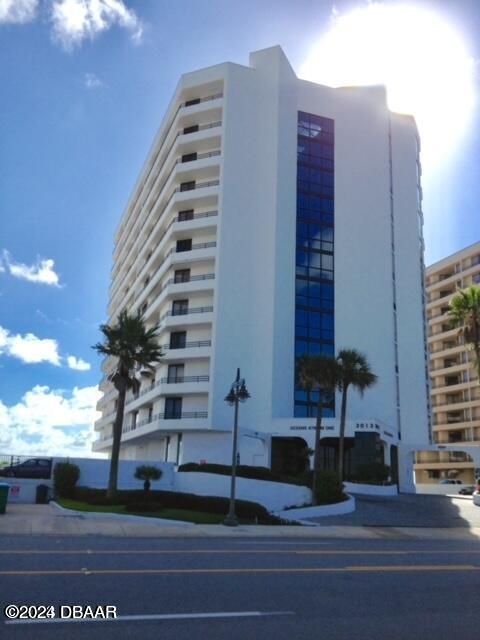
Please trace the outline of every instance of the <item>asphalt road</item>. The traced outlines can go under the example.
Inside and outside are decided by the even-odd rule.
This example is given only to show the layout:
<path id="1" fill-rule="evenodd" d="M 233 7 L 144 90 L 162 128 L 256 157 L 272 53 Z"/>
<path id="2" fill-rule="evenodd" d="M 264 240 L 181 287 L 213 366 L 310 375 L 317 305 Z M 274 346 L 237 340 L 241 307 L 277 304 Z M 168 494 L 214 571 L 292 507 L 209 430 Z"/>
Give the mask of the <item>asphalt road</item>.
<path id="1" fill-rule="evenodd" d="M 463 497 L 453 498 L 445 496 L 408 494 L 401 494 L 397 496 L 386 497 L 374 496 L 356 496 L 356 508 L 354 512 L 346 515 L 319 518 L 313 520 L 323 526 L 338 525 L 358 526 L 447 528 L 456 527 L 480 527 L 480 507 L 474 505 L 471 497 Z"/>
<path id="2" fill-rule="evenodd" d="M 9 621 L 0 613 L 0 640 L 109 640 L 141 638 L 145 640 L 289 639 L 366 640 L 423 640 L 427 638 L 477 640 L 480 621 L 478 593 L 480 582 L 480 544 L 474 541 L 391 540 L 237 539 L 184 539 L 38 538 L 30 537 L 0 538 L 0 611 L 8 604 L 54 605 L 57 614 L 61 605 L 116 605 L 117 621 L 74 622 L 49 620 L 45 622 Z"/>

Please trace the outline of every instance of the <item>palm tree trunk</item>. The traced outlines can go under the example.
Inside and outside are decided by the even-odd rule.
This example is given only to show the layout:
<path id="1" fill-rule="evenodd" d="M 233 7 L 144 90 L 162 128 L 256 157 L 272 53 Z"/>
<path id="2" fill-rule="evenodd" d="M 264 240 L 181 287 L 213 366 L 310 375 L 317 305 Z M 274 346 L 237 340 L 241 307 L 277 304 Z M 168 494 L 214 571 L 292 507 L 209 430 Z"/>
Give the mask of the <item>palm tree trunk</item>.
<path id="1" fill-rule="evenodd" d="M 347 396 L 348 386 L 343 389 L 342 393 L 340 422 L 339 439 L 338 468 L 338 472 L 339 480 L 343 483 L 344 475 L 344 441 L 345 437 L 346 417 Z"/>
<path id="2" fill-rule="evenodd" d="M 126 385 L 125 388 L 118 390 L 118 398 L 115 422 L 113 426 L 113 439 L 110 466 L 107 494 L 107 498 L 114 498 L 117 492 L 118 469 L 119 463 L 119 457 L 121 440 L 123 423 L 126 392 Z"/>
<path id="3" fill-rule="evenodd" d="M 317 505 L 316 492 L 320 462 L 320 457 L 319 453 L 322 419 L 323 407 L 321 391 L 319 389 L 319 399 L 317 407 L 317 411 L 315 431 L 314 458 L 312 484 L 312 501 L 313 505 Z"/>

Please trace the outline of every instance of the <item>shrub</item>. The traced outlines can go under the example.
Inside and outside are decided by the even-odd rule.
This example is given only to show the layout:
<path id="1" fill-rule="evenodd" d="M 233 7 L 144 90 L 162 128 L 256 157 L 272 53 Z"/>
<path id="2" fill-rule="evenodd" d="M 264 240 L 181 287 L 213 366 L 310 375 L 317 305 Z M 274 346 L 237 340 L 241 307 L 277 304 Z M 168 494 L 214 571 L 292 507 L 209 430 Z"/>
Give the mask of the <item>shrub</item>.
<path id="1" fill-rule="evenodd" d="M 229 507 L 229 499 L 224 497 L 206 496 L 169 491 L 151 490 L 148 494 L 148 507 L 144 491 L 132 490 L 119 491 L 113 500 L 106 497 L 106 489 L 92 489 L 84 487 L 76 487 L 74 495 L 75 499 L 94 505 L 108 506 L 121 504 L 126 506 L 126 510 L 130 512 L 143 512 L 160 510 L 164 508 L 170 508 L 191 510 L 217 514 L 227 514 Z M 267 509 L 258 503 L 236 499 L 236 513 L 239 518 L 258 522 L 260 524 L 282 524 L 281 520 L 269 513 Z"/>
<path id="2" fill-rule="evenodd" d="M 150 490 L 151 484 L 151 480 L 158 480 L 162 477 L 163 473 L 160 469 L 154 466 L 145 465 L 141 465 L 136 468 L 135 474 L 135 478 L 144 481 L 144 490 L 146 493 Z"/>
<path id="3" fill-rule="evenodd" d="M 258 467 L 246 465 L 237 465 L 236 470 L 237 477 L 239 477 L 291 484 L 302 485 L 306 484 L 304 478 L 303 474 L 295 477 L 281 474 L 273 471 L 266 467 Z M 200 472 L 231 476 L 231 466 L 211 463 L 204 464 L 192 463 L 181 464 L 178 469 L 179 472 Z"/>
<path id="4" fill-rule="evenodd" d="M 337 472 L 328 470 L 320 470 L 317 475 L 316 498 L 316 502 L 318 505 L 335 503 L 343 501 L 345 497 L 343 493 L 343 483 L 339 480 Z"/>
<path id="5" fill-rule="evenodd" d="M 72 498 L 75 492 L 75 486 L 80 476 L 80 470 L 77 465 L 69 462 L 60 462 L 55 465 L 53 474 L 54 486 L 56 493 L 61 497 Z"/>

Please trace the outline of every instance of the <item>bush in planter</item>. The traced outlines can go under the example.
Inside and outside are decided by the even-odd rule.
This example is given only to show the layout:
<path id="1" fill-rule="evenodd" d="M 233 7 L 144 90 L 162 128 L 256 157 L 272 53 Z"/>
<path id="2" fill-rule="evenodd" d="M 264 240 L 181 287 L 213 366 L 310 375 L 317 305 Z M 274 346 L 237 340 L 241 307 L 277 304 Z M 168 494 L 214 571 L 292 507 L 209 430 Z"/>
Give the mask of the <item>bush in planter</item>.
<path id="1" fill-rule="evenodd" d="M 317 505 L 332 504 L 345 500 L 345 496 L 343 492 L 343 483 L 339 480 L 337 472 L 328 470 L 320 470 L 317 475 L 316 500 Z"/>
<path id="2" fill-rule="evenodd" d="M 53 477 L 55 492 L 61 497 L 72 498 L 75 493 L 75 487 L 80 475 L 80 470 L 77 465 L 69 462 L 60 462 L 55 465 L 53 473 Z"/>
<path id="3" fill-rule="evenodd" d="M 163 474 L 162 470 L 154 466 L 145 465 L 141 465 L 136 468 L 135 474 L 135 478 L 144 481 L 144 490 L 146 494 L 149 492 L 151 485 L 151 481 L 159 480 Z"/>

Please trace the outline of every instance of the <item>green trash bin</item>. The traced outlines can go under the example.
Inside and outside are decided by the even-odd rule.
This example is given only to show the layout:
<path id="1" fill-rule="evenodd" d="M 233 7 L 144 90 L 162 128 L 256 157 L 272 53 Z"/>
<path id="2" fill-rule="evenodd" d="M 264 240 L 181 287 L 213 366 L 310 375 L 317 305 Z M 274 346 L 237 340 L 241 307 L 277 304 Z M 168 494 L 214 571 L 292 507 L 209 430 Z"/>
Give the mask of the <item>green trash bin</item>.
<path id="1" fill-rule="evenodd" d="M 5 514 L 8 497 L 9 489 L 10 489 L 10 485 L 6 483 L 0 483 L 0 514 Z"/>

